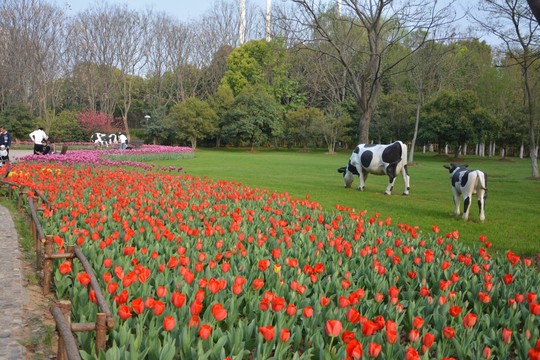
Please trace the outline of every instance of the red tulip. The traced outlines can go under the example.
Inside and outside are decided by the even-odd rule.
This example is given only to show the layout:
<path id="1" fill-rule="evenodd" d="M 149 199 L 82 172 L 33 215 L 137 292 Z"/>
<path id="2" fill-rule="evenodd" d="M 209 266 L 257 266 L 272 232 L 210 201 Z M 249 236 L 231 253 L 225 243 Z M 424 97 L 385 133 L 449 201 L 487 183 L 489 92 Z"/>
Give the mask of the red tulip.
<path id="1" fill-rule="evenodd" d="M 273 298 L 272 303 L 272 308 L 275 313 L 284 309 L 286 303 L 284 298 L 278 297 L 277 296 Z"/>
<path id="2" fill-rule="evenodd" d="M 405 360 L 420 360 L 420 357 L 418 353 L 413 347 L 409 347 L 406 351 L 405 358 Z"/>
<path id="3" fill-rule="evenodd" d="M 196 300 L 195 301 L 191 303 L 190 308 L 191 315 L 196 316 L 198 316 L 201 311 L 203 307 L 203 304 L 200 302 Z"/>
<path id="4" fill-rule="evenodd" d="M 355 333 L 350 331 L 343 331 L 342 335 L 341 337 L 343 342 L 347 344 L 351 342 L 351 341 L 355 339 Z"/>
<path id="5" fill-rule="evenodd" d="M 506 328 L 505 327 L 502 331 L 502 336 L 503 340 L 506 344 L 510 344 L 509 343 L 511 339 L 512 331 Z"/>
<path id="6" fill-rule="evenodd" d="M 289 303 L 287 306 L 286 311 L 287 315 L 292 316 L 294 316 L 296 312 L 297 309 L 295 305 Z"/>
<path id="7" fill-rule="evenodd" d="M 77 274 L 77 278 L 80 283 L 84 286 L 87 286 L 90 282 L 90 278 L 89 274 L 82 272 L 84 273 Z"/>
<path id="8" fill-rule="evenodd" d="M 158 286 L 157 291 L 157 296 L 159 297 L 163 297 L 167 294 L 167 290 L 165 286 Z"/>
<path id="9" fill-rule="evenodd" d="M 388 343 L 393 344 L 397 341 L 397 335 L 398 337 L 397 331 L 391 330 L 387 330 L 386 333 L 386 339 Z"/>
<path id="10" fill-rule="evenodd" d="M 171 297 L 171 301 L 176 308 L 180 308 L 183 307 L 184 303 L 185 303 L 186 297 L 184 294 L 177 292 L 173 292 Z"/>
<path id="11" fill-rule="evenodd" d="M 346 316 L 347 320 L 352 323 L 356 323 L 360 321 L 360 313 L 354 308 L 352 307 L 347 311 Z"/>
<path id="12" fill-rule="evenodd" d="M 347 344 L 346 351 L 348 358 L 352 359 L 357 360 L 361 358 L 363 354 L 363 351 L 361 343 L 357 340 L 353 340 Z"/>
<path id="13" fill-rule="evenodd" d="M 131 302 L 131 306 L 134 311 L 138 314 L 141 314 L 144 310 L 145 306 L 143 301 L 140 297 L 135 299 Z"/>
<path id="14" fill-rule="evenodd" d="M 285 342 L 289 340 L 290 336 L 290 331 L 287 329 L 281 329 L 280 334 L 280 340 L 283 342 Z"/>
<path id="15" fill-rule="evenodd" d="M 199 319 L 197 316 L 194 316 L 190 318 L 188 325 L 190 328 L 190 329 L 194 327 L 198 327 L 199 325 L 200 320 Z"/>
<path id="16" fill-rule="evenodd" d="M 262 298 L 259 304 L 259 307 L 261 311 L 267 311 L 270 307 L 270 300 L 267 298 Z"/>
<path id="17" fill-rule="evenodd" d="M 219 303 L 217 303 L 212 306 L 211 311 L 215 319 L 218 321 L 224 320 L 227 316 L 227 310 L 223 308 L 221 304 Z"/>
<path id="18" fill-rule="evenodd" d="M 263 336 L 263 338 L 267 341 L 272 341 L 275 331 L 274 327 L 271 325 L 269 325 L 265 327 L 259 327 L 258 330 Z"/>
<path id="19" fill-rule="evenodd" d="M 362 329 L 362 332 L 364 336 L 370 336 L 376 332 L 378 328 L 378 327 L 373 321 L 369 321 L 369 320 L 365 322 Z"/>
<path id="20" fill-rule="evenodd" d="M 443 334 L 445 338 L 450 339 L 454 337 L 455 333 L 454 329 L 450 327 L 445 327 L 443 330 Z"/>
<path id="21" fill-rule="evenodd" d="M 326 332 L 328 336 L 334 337 L 339 336 L 342 330 L 342 324 L 340 321 L 336 320 L 327 320 L 325 327 Z"/>
<path id="22" fill-rule="evenodd" d="M 511 284 L 513 280 L 513 278 L 512 274 L 505 274 L 507 275 L 503 276 L 503 282 L 508 285 L 509 284 Z"/>
<path id="23" fill-rule="evenodd" d="M 423 345 L 424 345 L 428 348 L 432 346 L 435 338 L 435 336 L 429 332 L 425 334 L 423 338 Z"/>
<path id="24" fill-rule="evenodd" d="M 129 306 L 125 305 L 121 305 L 118 310 L 119 315 L 121 319 L 125 320 L 131 317 L 132 316 Z"/>
<path id="25" fill-rule="evenodd" d="M 377 358 L 380 353 L 382 346 L 374 342 L 373 342 L 371 343 L 370 344 L 368 350 L 369 355 L 373 358 Z"/>
<path id="26" fill-rule="evenodd" d="M 203 339 L 206 339 L 211 335 L 212 329 L 209 325 L 204 324 L 203 326 L 202 324 L 199 330 L 199 337 Z"/>
<path id="27" fill-rule="evenodd" d="M 159 301 L 154 301 L 152 308 L 155 315 L 158 316 L 162 314 L 165 308 L 165 304 L 163 302 Z"/>
<path id="28" fill-rule="evenodd" d="M 327 306 L 330 302 L 330 298 L 328 297 L 321 296 L 320 301 L 321 306 Z"/>
<path id="29" fill-rule="evenodd" d="M 419 331 L 415 329 L 412 329 L 409 334 L 409 339 L 411 342 L 415 342 L 419 340 L 419 335 L 420 337 Z"/>
<path id="30" fill-rule="evenodd" d="M 449 311 L 451 316 L 456 317 L 459 315 L 462 309 L 458 306 L 450 306 Z"/>
<path id="31" fill-rule="evenodd" d="M 420 317 L 415 317 L 413 320 L 413 327 L 417 329 L 419 329 L 423 326 L 424 322 L 424 320 Z"/>
<path id="32" fill-rule="evenodd" d="M 175 320 L 173 316 L 168 316 L 163 319 L 163 326 L 166 331 L 169 331 L 173 329 L 175 325 Z"/>
<path id="33" fill-rule="evenodd" d="M 255 279 L 253 282 L 253 289 L 255 290 L 257 290 L 261 289 L 264 285 L 264 281 L 261 279 Z"/>
<path id="34" fill-rule="evenodd" d="M 475 324 L 478 316 L 472 313 L 468 313 L 463 319 L 463 326 L 466 328 L 472 328 Z"/>
<path id="35" fill-rule="evenodd" d="M 308 306 L 303 309 L 303 313 L 304 317 L 308 318 L 312 316 L 314 312 L 312 307 Z"/>

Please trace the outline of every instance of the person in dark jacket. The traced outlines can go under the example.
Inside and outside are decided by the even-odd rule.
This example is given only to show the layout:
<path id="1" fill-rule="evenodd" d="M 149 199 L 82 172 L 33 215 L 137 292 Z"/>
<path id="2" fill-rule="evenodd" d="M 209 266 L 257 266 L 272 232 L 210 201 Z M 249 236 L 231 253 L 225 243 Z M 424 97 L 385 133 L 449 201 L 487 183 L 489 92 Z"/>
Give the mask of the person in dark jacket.
<path id="1" fill-rule="evenodd" d="M 0 127 L 0 145 L 4 145 L 5 146 L 5 150 L 9 153 L 10 148 L 11 144 L 11 136 L 10 131 L 9 133 L 3 125 L 1 126 Z"/>

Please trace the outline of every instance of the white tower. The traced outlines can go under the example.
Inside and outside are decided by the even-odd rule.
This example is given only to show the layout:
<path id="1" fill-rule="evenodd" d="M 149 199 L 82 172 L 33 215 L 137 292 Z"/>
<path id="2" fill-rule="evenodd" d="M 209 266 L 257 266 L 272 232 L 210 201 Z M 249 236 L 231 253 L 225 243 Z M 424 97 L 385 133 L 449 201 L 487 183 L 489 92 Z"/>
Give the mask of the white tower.
<path id="1" fill-rule="evenodd" d="M 240 14 L 239 35 L 239 43 L 240 45 L 244 44 L 245 40 L 245 35 L 246 17 L 246 13 L 245 0 L 240 0 Z"/>
<path id="2" fill-rule="evenodd" d="M 271 22 L 271 0 L 267 0 L 266 17 L 266 41 L 268 41 L 268 43 L 271 39 L 271 33 L 270 35 L 271 28 L 270 30 Z"/>

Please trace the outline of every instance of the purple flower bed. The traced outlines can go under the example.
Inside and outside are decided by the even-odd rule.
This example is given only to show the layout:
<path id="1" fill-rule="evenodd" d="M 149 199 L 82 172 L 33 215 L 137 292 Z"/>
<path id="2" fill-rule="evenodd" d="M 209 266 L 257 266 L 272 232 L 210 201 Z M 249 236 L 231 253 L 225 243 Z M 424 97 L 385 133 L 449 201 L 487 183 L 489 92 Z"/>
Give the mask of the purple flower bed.
<path id="1" fill-rule="evenodd" d="M 142 160 L 148 160 L 152 155 L 155 159 L 161 156 L 165 156 L 170 159 L 177 158 L 184 158 L 193 154 L 193 149 L 188 147 L 180 147 L 149 145 L 144 145 L 142 148 L 129 150 L 108 149 L 102 150 L 73 150 L 69 151 L 64 155 L 57 154 L 45 155 L 31 155 L 23 157 L 19 160 L 25 161 L 46 162 L 55 162 L 68 165 L 83 164 L 95 167 L 103 166 L 118 167 L 127 167 L 141 168 L 146 170 L 177 171 L 182 170 L 182 167 L 171 166 L 167 167 L 157 166 L 153 163 L 149 165 L 143 162 L 133 160 L 133 159 Z M 129 160 L 119 160 L 125 158 Z"/>

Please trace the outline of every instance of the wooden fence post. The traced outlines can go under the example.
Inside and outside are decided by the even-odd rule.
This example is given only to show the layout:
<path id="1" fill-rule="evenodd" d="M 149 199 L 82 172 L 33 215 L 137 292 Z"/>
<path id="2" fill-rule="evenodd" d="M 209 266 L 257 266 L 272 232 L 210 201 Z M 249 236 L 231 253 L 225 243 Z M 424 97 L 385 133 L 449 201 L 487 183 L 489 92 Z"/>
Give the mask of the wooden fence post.
<path id="1" fill-rule="evenodd" d="M 107 315 L 104 313 L 97 313 L 96 322 L 96 356 L 99 356 L 100 349 L 106 352 L 107 330 Z"/>
<path id="2" fill-rule="evenodd" d="M 23 186 L 21 185 L 19 185 L 19 190 L 18 205 L 18 209 L 20 212 L 22 205 L 22 200 L 23 190 Z"/>
<path id="3" fill-rule="evenodd" d="M 71 318 L 71 305 L 70 301 L 64 301 L 66 300 L 59 302 L 58 306 L 62 312 L 69 328 L 70 328 L 71 321 L 70 316 Z M 67 360 L 68 358 L 62 336 L 59 336 L 58 344 L 57 359 L 58 360 Z"/>
<path id="4" fill-rule="evenodd" d="M 47 234 L 45 241 L 45 256 L 43 274 L 43 294 L 47 296 L 50 292 L 50 285 L 52 274 L 52 260 L 51 256 L 53 255 L 53 250 L 54 243 L 53 236 Z"/>

